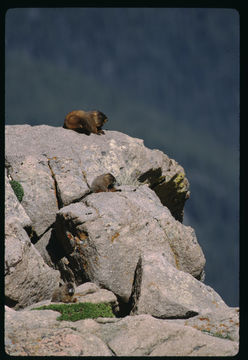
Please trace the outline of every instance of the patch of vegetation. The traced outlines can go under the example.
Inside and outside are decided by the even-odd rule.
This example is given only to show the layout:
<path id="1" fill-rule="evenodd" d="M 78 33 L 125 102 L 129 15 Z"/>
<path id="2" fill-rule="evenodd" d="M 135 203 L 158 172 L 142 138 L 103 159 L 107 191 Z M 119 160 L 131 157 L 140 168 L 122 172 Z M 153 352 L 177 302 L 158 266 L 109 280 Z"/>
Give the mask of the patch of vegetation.
<path id="1" fill-rule="evenodd" d="M 10 184 L 15 194 L 19 201 L 20 202 L 21 202 L 24 195 L 24 191 L 22 185 L 18 182 L 14 180 L 12 180 L 11 179 Z"/>
<path id="2" fill-rule="evenodd" d="M 88 303 L 79 303 L 75 304 L 54 304 L 42 306 L 31 310 L 51 310 L 58 311 L 62 314 L 56 319 L 60 321 L 66 320 L 64 321 L 76 321 L 89 318 L 94 319 L 100 317 L 115 317 L 112 311 L 111 304 L 101 303 L 96 304 Z"/>

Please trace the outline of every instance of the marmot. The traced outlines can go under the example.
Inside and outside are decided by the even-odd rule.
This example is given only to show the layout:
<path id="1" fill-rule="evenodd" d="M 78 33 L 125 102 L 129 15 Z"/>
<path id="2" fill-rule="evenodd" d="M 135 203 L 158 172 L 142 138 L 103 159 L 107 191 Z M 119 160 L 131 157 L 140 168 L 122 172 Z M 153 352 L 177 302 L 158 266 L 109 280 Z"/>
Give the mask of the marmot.
<path id="1" fill-rule="evenodd" d="M 93 181 L 91 185 L 90 190 L 94 193 L 103 192 L 107 192 L 112 191 L 110 192 L 120 191 L 115 188 L 114 185 L 116 183 L 116 179 L 115 178 L 112 174 L 108 173 L 101 175 L 96 177 Z"/>
<path id="2" fill-rule="evenodd" d="M 54 302 L 62 302 L 66 303 L 73 302 L 73 296 L 75 292 L 75 290 L 74 286 L 72 282 L 67 282 L 69 283 L 66 283 L 60 287 L 56 288 L 53 293 L 51 301 Z"/>
<path id="3" fill-rule="evenodd" d="M 63 128 L 70 129 L 76 131 L 80 133 L 84 133 L 88 135 L 92 133 L 100 135 L 100 134 L 104 134 L 104 130 L 103 132 L 102 127 L 108 120 L 106 116 L 106 115 L 101 112 L 96 110 L 87 112 L 82 110 L 74 110 L 76 111 L 69 112 L 66 116 L 64 122 Z"/>

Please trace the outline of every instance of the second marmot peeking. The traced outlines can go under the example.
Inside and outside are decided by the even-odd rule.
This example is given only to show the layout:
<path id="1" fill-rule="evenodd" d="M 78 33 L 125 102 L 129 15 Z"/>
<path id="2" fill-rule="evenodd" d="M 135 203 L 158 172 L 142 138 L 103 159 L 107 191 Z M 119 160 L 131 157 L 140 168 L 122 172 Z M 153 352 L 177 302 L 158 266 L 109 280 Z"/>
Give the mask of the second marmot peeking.
<path id="1" fill-rule="evenodd" d="M 82 133 L 89 135 L 92 133 L 100 135 L 100 134 L 104 134 L 102 127 L 108 120 L 105 114 L 101 112 L 96 110 L 87 112 L 82 110 L 74 110 L 76 111 L 69 112 L 66 116 L 64 122 L 63 128 L 69 129 Z"/>
<path id="2" fill-rule="evenodd" d="M 54 302 L 62 302 L 66 303 L 73 302 L 73 296 L 75 292 L 75 290 L 74 286 L 72 282 L 69 282 L 62 285 L 62 286 L 55 289 L 53 293 L 51 301 Z"/>
<path id="3" fill-rule="evenodd" d="M 112 191 L 110 192 L 120 191 L 115 188 L 114 185 L 116 183 L 116 179 L 115 178 L 112 174 L 108 173 L 107 173 L 96 177 L 93 181 L 91 185 L 90 190 L 95 193 L 102 192 L 107 192 Z"/>

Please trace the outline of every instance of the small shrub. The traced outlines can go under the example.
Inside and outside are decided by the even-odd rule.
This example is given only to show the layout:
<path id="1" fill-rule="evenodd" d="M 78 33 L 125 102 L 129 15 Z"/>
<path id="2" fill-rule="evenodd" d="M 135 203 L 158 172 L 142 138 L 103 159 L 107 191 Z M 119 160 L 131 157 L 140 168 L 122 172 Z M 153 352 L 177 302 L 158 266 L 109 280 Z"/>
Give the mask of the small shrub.
<path id="1" fill-rule="evenodd" d="M 56 319 L 60 321 L 76 321 L 89 318 L 94 319 L 100 317 L 115 317 L 112 311 L 111 304 L 101 303 L 96 304 L 88 303 L 79 303 L 75 304 L 53 304 L 33 309 L 31 310 L 51 310 L 58 311 L 62 314 Z"/>
<path id="2" fill-rule="evenodd" d="M 24 195 L 24 191 L 22 185 L 18 182 L 14 180 L 12 180 L 11 179 L 10 184 L 15 194 L 19 201 L 20 202 L 21 202 Z"/>
<path id="3" fill-rule="evenodd" d="M 138 180 L 138 176 L 140 175 L 140 172 L 137 170 L 136 170 L 131 173 L 130 173 L 123 171 L 119 173 L 116 177 L 117 183 L 120 185 L 125 185 L 140 186 L 141 184 L 142 183 Z"/>

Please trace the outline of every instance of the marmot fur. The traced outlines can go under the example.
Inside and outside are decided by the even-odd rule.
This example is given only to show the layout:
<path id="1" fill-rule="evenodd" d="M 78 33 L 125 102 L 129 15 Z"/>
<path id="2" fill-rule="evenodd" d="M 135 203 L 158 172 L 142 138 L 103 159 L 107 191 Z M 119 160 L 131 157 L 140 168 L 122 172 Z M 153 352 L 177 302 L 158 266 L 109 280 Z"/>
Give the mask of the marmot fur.
<path id="1" fill-rule="evenodd" d="M 75 292 L 75 290 L 74 286 L 72 282 L 67 282 L 69 283 L 66 283 L 60 287 L 56 288 L 53 293 L 51 301 L 54 302 L 62 302 L 66 303 L 73 302 L 73 296 Z"/>
<path id="2" fill-rule="evenodd" d="M 108 191 L 114 192 L 119 190 L 115 189 L 114 184 L 116 183 L 116 179 L 115 178 L 112 174 L 108 173 L 107 173 L 96 177 L 93 181 L 91 185 L 90 189 L 93 193 L 104 192 L 110 192 Z"/>
<path id="3" fill-rule="evenodd" d="M 89 135 L 92 133 L 100 135 L 100 134 L 104 134 L 104 130 L 103 132 L 102 127 L 108 120 L 106 116 L 106 115 L 101 112 L 96 110 L 87 112 L 82 110 L 74 110 L 76 111 L 69 112 L 66 116 L 64 122 L 63 128 L 69 129 L 82 133 Z"/>

